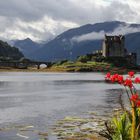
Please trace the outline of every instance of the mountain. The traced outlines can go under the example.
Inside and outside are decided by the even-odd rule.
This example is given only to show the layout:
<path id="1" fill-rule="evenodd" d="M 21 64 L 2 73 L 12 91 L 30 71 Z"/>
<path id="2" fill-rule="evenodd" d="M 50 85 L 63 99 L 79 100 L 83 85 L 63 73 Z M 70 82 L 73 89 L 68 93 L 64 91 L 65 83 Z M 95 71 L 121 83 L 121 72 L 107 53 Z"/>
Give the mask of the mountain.
<path id="1" fill-rule="evenodd" d="M 25 57 L 30 58 L 30 54 L 37 50 L 41 47 L 41 44 L 38 43 L 33 41 L 29 38 L 27 38 L 23 40 L 13 40 L 9 42 L 12 46 L 14 46 L 20 50 L 24 55 Z"/>
<path id="2" fill-rule="evenodd" d="M 17 49 L 18 48 L 12 47 L 6 42 L 4 42 L 0 40 L 0 58 L 1 60 L 5 59 L 3 60 L 7 59 L 18 60 L 23 57 L 25 56 Z"/>
<path id="3" fill-rule="evenodd" d="M 78 56 L 93 52 L 101 49 L 104 36 L 105 33 L 110 34 L 118 35 L 119 34 L 127 34 L 126 37 L 126 48 L 131 51 L 131 50 L 137 52 L 137 50 L 139 50 L 138 46 L 140 43 L 140 39 L 139 41 L 140 35 L 140 25 L 138 24 L 130 24 L 123 22 L 116 21 L 112 21 L 110 22 L 106 22 L 93 24 L 88 24 L 77 28 L 71 29 L 57 36 L 57 37 L 45 44 L 39 49 L 33 53 L 31 54 L 30 58 L 38 60 L 49 61 L 54 61 L 68 59 L 74 59 Z"/>
<path id="4" fill-rule="evenodd" d="M 140 32 L 136 32 L 138 33 L 133 33 L 126 35 L 126 45 L 127 49 L 129 52 L 133 52 L 137 53 L 137 60 L 140 65 Z"/>

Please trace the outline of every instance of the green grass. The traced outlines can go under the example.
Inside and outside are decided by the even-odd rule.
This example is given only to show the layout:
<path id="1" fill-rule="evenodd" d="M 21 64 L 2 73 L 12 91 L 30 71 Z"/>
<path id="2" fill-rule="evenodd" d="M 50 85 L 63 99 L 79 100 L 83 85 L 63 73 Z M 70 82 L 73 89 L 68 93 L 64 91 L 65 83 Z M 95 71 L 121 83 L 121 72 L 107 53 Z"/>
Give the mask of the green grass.
<path id="1" fill-rule="evenodd" d="M 65 62 L 61 64 L 62 63 L 57 63 L 52 66 L 53 69 L 60 69 L 58 70 L 62 69 L 66 71 L 77 71 L 75 72 L 81 71 L 85 72 L 88 71 L 86 72 L 93 71 L 106 71 L 112 68 L 112 66 L 110 64 L 101 62 L 87 61 L 89 62 L 83 63 L 78 61 L 74 62 L 69 61 Z"/>
<path id="2" fill-rule="evenodd" d="M 123 74 L 128 72 L 129 71 L 131 70 L 126 68 L 121 67 L 117 67 L 110 63 L 104 62 L 86 61 L 88 62 L 85 63 L 77 61 L 74 62 L 70 61 L 65 61 L 62 63 L 63 62 L 59 62 L 55 64 L 51 67 L 50 72 L 51 70 L 54 71 L 59 71 L 74 72 L 111 72 L 112 74 L 115 73 Z"/>

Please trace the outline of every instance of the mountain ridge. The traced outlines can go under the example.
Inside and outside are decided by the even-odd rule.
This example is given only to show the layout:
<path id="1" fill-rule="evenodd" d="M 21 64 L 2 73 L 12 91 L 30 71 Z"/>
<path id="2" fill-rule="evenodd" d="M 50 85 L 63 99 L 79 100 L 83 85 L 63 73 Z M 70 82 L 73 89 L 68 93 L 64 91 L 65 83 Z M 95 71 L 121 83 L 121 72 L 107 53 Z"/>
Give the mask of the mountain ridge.
<path id="1" fill-rule="evenodd" d="M 73 42 L 72 39 L 74 37 L 85 35 L 93 32 L 94 33 L 101 33 L 99 32 L 104 31 L 104 33 L 110 33 L 121 27 L 123 30 L 123 27 L 131 28 L 128 30 L 135 28 L 140 28 L 140 24 L 131 24 L 119 21 L 113 21 L 109 22 L 105 22 L 93 24 L 87 24 L 76 28 L 70 29 L 57 36 L 57 37 L 45 44 L 39 49 L 38 50 L 31 54 L 31 59 L 47 61 L 55 61 L 67 59 L 76 59 L 77 56 L 82 55 L 89 53 L 91 53 L 102 48 L 102 41 L 103 39 L 104 38 L 87 40 L 79 42 Z M 131 49 L 132 43 L 131 46 L 126 42 L 127 45 L 129 45 L 125 47 L 130 49 L 129 50 L 131 50 L 130 47 Z M 138 33 L 138 36 L 134 36 L 137 38 L 139 38 L 140 37 Z M 138 44 L 135 44 L 133 41 L 134 45 L 136 45 Z M 134 48 L 133 50 L 136 51 Z M 139 43 L 140 43 L 140 42 L 136 42 Z"/>
<path id="2" fill-rule="evenodd" d="M 139 40 L 140 36 L 140 24 L 136 24 L 132 23 L 132 24 L 120 21 L 106 21 L 108 22 L 103 22 L 99 23 L 82 25 L 82 26 L 70 29 L 60 34 L 53 39 L 44 44 L 40 44 L 33 41 L 29 38 L 22 40 L 16 40 L 15 44 L 13 45 L 15 46 L 21 50 L 25 56 L 26 57 L 34 60 L 53 61 L 57 61 L 67 59 L 73 60 L 77 58 L 77 56 L 84 55 L 88 53 L 91 53 L 97 50 L 100 50 L 102 46 L 102 41 L 104 37 L 104 34 L 112 34 L 114 35 L 125 34 L 126 38 L 126 40 L 125 45 L 129 52 L 135 51 L 133 52 L 138 52 L 138 59 L 140 63 L 140 58 L 139 53 L 140 55 L 139 47 L 137 47 L 140 42 Z"/>
<path id="3" fill-rule="evenodd" d="M 22 40 L 15 40 L 11 41 L 11 45 L 17 48 L 23 53 L 25 57 L 30 58 L 30 54 L 32 53 L 41 47 L 42 44 L 40 43 L 38 43 L 34 41 L 29 38 L 26 38 Z"/>

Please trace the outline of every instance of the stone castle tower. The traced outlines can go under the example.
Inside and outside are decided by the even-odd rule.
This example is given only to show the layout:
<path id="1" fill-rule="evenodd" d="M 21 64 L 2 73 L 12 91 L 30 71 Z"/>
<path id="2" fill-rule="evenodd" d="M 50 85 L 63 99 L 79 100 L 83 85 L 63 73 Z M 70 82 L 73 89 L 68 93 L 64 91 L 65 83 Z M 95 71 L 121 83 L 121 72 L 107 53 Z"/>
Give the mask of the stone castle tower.
<path id="1" fill-rule="evenodd" d="M 112 57 L 110 56 L 124 57 L 126 53 L 125 44 L 125 37 L 121 35 L 117 36 L 109 36 L 105 35 L 105 40 L 104 38 L 102 49 L 102 53 L 104 57 Z"/>

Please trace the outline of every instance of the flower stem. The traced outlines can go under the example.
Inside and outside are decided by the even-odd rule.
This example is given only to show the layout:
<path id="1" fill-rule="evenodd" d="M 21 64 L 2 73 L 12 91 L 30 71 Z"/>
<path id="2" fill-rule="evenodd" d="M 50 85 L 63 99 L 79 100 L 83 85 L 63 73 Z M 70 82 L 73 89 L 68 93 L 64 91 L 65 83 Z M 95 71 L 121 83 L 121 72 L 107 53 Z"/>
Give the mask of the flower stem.
<path id="1" fill-rule="evenodd" d="M 135 140 L 135 136 L 136 126 L 136 113 L 135 115 L 136 111 L 135 103 L 133 101 L 131 102 L 132 106 L 132 126 L 131 130 L 132 128 L 131 133 L 131 140 Z"/>
<path id="2" fill-rule="evenodd" d="M 126 87 L 127 86 L 124 86 L 127 94 L 128 99 L 130 103 L 131 106 L 131 102 L 129 93 Z"/>

